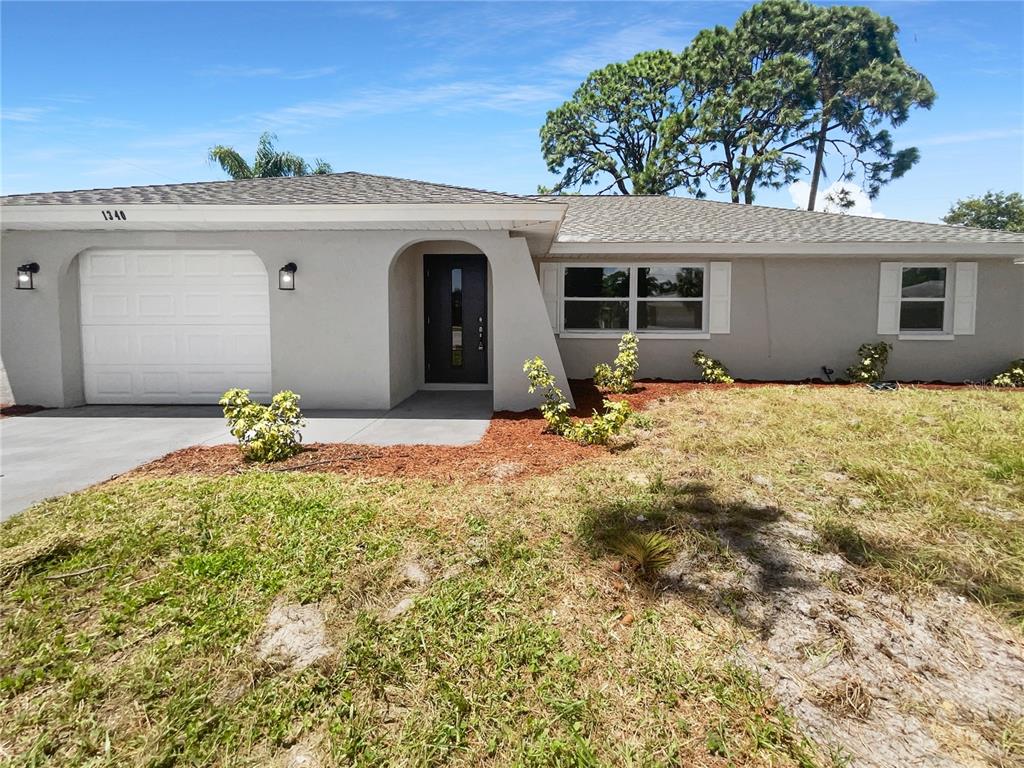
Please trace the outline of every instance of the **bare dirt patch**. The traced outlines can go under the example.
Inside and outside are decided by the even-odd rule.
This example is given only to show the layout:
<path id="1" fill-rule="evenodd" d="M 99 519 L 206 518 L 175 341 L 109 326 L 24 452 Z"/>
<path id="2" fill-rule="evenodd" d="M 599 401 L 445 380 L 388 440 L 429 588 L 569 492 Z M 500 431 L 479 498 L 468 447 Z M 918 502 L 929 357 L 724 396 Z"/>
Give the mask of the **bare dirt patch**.
<path id="1" fill-rule="evenodd" d="M 817 552 L 808 521 L 768 510 L 760 516 L 753 509 L 743 521 L 723 519 L 707 525 L 735 559 L 731 568 L 685 553 L 665 573 L 670 588 L 702 597 L 745 627 L 747 639 L 738 650 L 741 662 L 758 673 L 782 703 L 820 744 L 834 747 L 855 766 L 931 765 L 944 766 L 1021 764 L 1023 756 L 1006 737 L 1024 718 L 1024 643 L 965 599 L 941 592 L 930 595 L 892 595 L 862 578 L 857 568 L 835 554 Z"/>
<path id="2" fill-rule="evenodd" d="M 266 620 L 262 634 L 257 644 L 256 653 L 259 658 L 276 668 L 285 669 L 291 672 L 298 672 L 333 652 L 333 648 L 328 644 L 323 613 L 318 605 L 289 603 L 279 599 L 272 606 Z"/>

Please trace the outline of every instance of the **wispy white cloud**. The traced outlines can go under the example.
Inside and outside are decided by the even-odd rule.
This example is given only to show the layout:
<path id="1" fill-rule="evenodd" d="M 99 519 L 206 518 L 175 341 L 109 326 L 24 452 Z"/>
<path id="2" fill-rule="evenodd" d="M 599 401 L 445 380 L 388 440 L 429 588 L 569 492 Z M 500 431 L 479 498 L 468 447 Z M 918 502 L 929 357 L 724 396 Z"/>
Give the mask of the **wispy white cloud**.
<path id="1" fill-rule="evenodd" d="M 299 80 L 310 79 L 332 75 L 338 71 L 338 66 L 326 66 L 306 69 L 290 70 L 279 67 L 267 66 L 225 65 L 219 65 L 198 70 L 196 74 L 201 77 L 225 79 L 252 78 L 272 78 L 290 80 Z"/>
<path id="2" fill-rule="evenodd" d="M 54 111 L 54 107 L 18 107 L 14 108 L 6 108 L 0 111 L 0 120 L 22 123 L 29 123 L 38 121 L 50 112 Z"/>
<path id="3" fill-rule="evenodd" d="M 260 123 L 271 126 L 307 126 L 310 120 L 323 121 L 344 119 L 349 117 L 394 114 L 418 110 L 432 110 L 438 114 L 466 111 L 516 111 L 526 106 L 551 104 L 565 97 L 566 83 L 529 84 L 507 83 L 498 81 L 472 80 L 442 83 L 414 88 L 386 88 L 368 89 L 343 98 L 307 101 L 251 116 Z"/>
<path id="4" fill-rule="evenodd" d="M 985 129 L 920 138 L 909 143 L 914 146 L 937 146 L 970 143 L 1020 137 L 1024 136 L 1024 128 L 1005 128 L 1001 129 Z"/>
<path id="5" fill-rule="evenodd" d="M 566 74 L 581 76 L 610 63 L 624 61 L 641 52 L 657 49 L 680 51 L 686 47 L 701 25 L 694 23 L 683 22 L 652 24 L 643 20 L 609 34 L 597 37 L 593 42 L 562 54 L 548 62 L 551 67 Z"/>
<path id="6" fill-rule="evenodd" d="M 815 210 L 828 213 L 847 214 L 877 218 L 886 218 L 884 213 L 873 210 L 873 202 L 859 186 L 841 181 L 835 181 L 825 190 L 819 189 L 816 199 Z M 810 194 L 810 183 L 803 181 L 797 181 L 790 185 L 788 189 L 792 200 L 795 206 L 801 209 L 806 209 Z M 836 202 L 842 194 L 854 203 L 848 208 L 840 207 Z"/>

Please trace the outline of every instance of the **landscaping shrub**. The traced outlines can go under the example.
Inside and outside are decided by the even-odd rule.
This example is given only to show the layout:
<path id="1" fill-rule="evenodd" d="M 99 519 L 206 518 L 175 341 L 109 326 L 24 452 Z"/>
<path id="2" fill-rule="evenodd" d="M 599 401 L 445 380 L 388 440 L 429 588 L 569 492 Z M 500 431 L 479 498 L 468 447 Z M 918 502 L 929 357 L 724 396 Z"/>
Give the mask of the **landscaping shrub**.
<path id="1" fill-rule="evenodd" d="M 882 380 L 888 362 L 889 354 L 893 347 L 888 342 L 879 342 L 874 344 L 870 343 L 864 343 L 858 348 L 857 353 L 860 359 L 858 363 L 846 369 L 846 374 L 848 379 L 853 382 L 866 384 L 875 383 Z"/>
<path id="2" fill-rule="evenodd" d="M 701 350 L 697 350 L 693 355 L 692 359 L 694 363 L 701 370 L 702 380 L 707 383 L 719 383 L 730 384 L 735 381 L 730 375 L 728 369 L 719 361 L 707 355 Z"/>
<path id="3" fill-rule="evenodd" d="M 992 385 L 998 387 L 1024 387 L 1024 357 L 1010 363 L 1007 369 L 994 377 L 992 381 Z"/>
<path id="4" fill-rule="evenodd" d="M 227 391 L 220 400 L 231 434 L 238 439 L 240 448 L 247 459 L 262 462 L 282 460 L 296 454 L 300 449 L 300 428 L 306 426 L 298 405 L 300 396 L 290 391 L 279 392 L 273 397 L 270 406 L 251 401 L 248 389 L 233 388 Z"/>
<path id="5" fill-rule="evenodd" d="M 529 392 L 533 393 L 538 389 L 543 390 L 544 401 L 540 408 L 542 415 L 547 422 L 550 431 L 581 444 L 606 444 L 612 436 L 620 431 L 632 412 L 628 403 L 624 401 L 615 402 L 608 400 L 603 400 L 603 413 L 599 413 L 595 410 L 590 420 L 582 420 L 572 419 L 569 415 L 570 406 L 541 358 L 536 357 L 525 362 L 523 368 L 530 382 Z"/>
<path id="6" fill-rule="evenodd" d="M 622 337 L 618 345 L 618 354 L 613 362 L 614 368 L 604 363 L 599 364 L 595 367 L 594 376 L 595 386 L 616 393 L 627 393 L 632 391 L 635 377 L 638 367 L 638 338 L 635 334 L 627 332 Z"/>

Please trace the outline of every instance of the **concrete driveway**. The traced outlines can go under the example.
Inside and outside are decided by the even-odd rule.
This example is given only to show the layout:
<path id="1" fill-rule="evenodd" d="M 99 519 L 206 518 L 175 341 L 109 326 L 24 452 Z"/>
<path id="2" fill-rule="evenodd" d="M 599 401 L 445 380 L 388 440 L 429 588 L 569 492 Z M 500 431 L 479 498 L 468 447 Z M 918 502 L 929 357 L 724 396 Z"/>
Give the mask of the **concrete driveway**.
<path id="1" fill-rule="evenodd" d="M 40 500 L 78 490 L 185 447 L 233 442 L 218 406 L 85 406 L 77 408 L 51 410 L 0 420 L 0 520 L 6 519 Z M 417 393 L 390 411 L 308 411 L 302 442 L 346 442 L 375 445 L 417 444 L 466 445 L 477 442 L 487 429 L 493 408 L 490 391 L 424 392 Z"/>

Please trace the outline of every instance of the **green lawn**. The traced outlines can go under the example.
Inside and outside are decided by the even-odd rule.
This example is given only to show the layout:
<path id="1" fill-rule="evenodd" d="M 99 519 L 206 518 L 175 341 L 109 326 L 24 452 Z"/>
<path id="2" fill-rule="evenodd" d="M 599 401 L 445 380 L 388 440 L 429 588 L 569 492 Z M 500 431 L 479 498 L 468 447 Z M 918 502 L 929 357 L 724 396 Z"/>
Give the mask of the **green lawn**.
<path id="1" fill-rule="evenodd" d="M 221 478 L 186 477 L 121 481 L 39 505 L 0 528 L 0 563 L 28 560 L 0 590 L 0 761 L 18 765 L 245 765 L 278 761 L 296 744 L 327 765 L 828 765 L 845 761 L 842 746 L 810 739 L 734 652 L 751 630 L 717 601 L 622 572 L 608 546 L 620 531 L 657 529 L 669 536 L 681 562 L 710 560 L 720 572 L 736 560 L 723 530 L 749 532 L 766 516 L 804 521 L 812 535 L 809 551 L 841 554 L 864 582 L 895 593 L 926 595 L 939 588 L 966 597 L 1016 638 L 1024 635 L 1024 395 L 986 391 L 915 391 L 875 394 L 856 388 L 780 388 L 696 390 L 649 409 L 652 425 L 604 456 L 543 477 L 463 485 L 336 475 L 256 472 Z M 277 598 L 321 607 L 332 653 L 296 675 L 273 667 L 254 654 L 268 610 Z M 399 570 L 412 561 L 433 575 L 429 586 L 404 584 Z M 1010 723 L 1001 750 L 1020 760 L 1018 724 Z M 393 618 L 388 612 L 407 596 L 413 607 Z"/>

